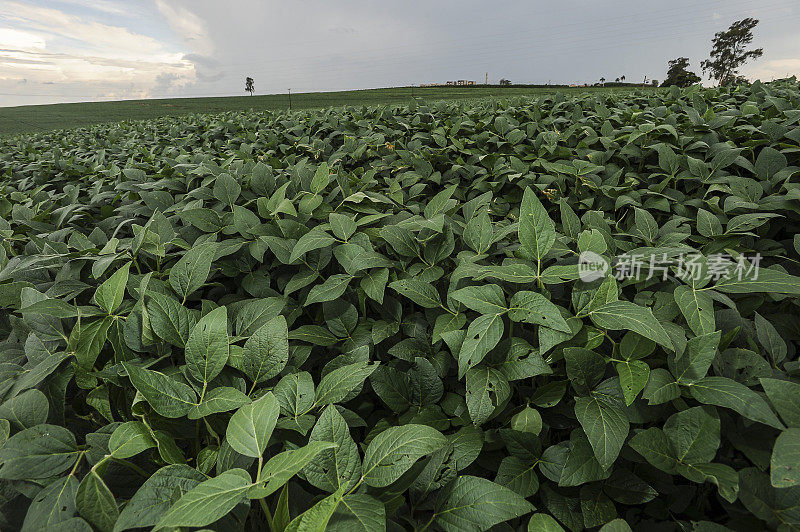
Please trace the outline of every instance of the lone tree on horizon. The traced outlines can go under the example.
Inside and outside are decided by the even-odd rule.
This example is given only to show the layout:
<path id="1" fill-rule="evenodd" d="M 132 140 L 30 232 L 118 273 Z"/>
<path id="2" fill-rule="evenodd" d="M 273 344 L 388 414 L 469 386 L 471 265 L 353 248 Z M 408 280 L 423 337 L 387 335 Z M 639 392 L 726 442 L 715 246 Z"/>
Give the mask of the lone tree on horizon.
<path id="1" fill-rule="evenodd" d="M 696 74 L 688 70 L 689 64 L 689 59 L 685 57 L 679 57 L 668 62 L 668 69 L 666 77 L 662 86 L 668 86 L 675 85 L 679 87 L 687 87 L 700 81 L 702 79 Z"/>
<path id="2" fill-rule="evenodd" d="M 752 30 L 760 21 L 749 17 L 735 22 L 725 31 L 717 32 L 712 42 L 713 46 L 709 58 L 701 63 L 703 73 L 708 72 L 711 78 L 716 80 L 719 85 L 725 86 L 740 80 L 738 68 L 751 59 L 755 59 L 763 55 L 763 49 L 759 48 L 751 50 L 745 50 L 746 46 L 752 42 L 753 38 Z"/>
<path id="3" fill-rule="evenodd" d="M 250 93 L 251 97 L 253 95 L 254 89 L 254 82 L 253 78 L 248 76 L 246 79 L 245 91 Z"/>

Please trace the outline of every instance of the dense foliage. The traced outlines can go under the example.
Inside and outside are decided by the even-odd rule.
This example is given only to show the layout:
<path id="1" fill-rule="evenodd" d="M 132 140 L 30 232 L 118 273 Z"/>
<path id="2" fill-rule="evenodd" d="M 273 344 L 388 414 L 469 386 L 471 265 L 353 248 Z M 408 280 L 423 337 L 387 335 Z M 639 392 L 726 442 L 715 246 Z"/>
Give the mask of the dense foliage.
<path id="1" fill-rule="evenodd" d="M 136 528 L 204 527 L 219 530 L 488 530 L 705 530 L 800 530 L 800 365 L 798 358 L 800 283 L 800 91 L 795 81 L 725 89 L 543 97 L 539 99 L 347 109 L 297 113 L 190 116 L 0 140 L 0 395 L 0 528 L 120 531 Z"/>

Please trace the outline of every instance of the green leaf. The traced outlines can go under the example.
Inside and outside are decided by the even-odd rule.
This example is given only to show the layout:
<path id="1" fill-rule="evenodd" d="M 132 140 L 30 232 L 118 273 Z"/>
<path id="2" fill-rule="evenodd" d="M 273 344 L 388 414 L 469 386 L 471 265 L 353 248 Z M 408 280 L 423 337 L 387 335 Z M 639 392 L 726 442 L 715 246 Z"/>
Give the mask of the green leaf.
<path id="1" fill-rule="evenodd" d="M 40 314 L 46 316 L 51 316 L 57 318 L 70 318 L 78 316 L 78 308 L 60 299 L 43 299 L 21 307 L 20 312 L 24 314 Z"/>
<path id="2" fill-rule="evenodd" d="M 60 526 L 64 527 L 67 521 L 74 518 L 77 510 L 75 500 L 79 484 L 78 480 L 72 474 L 55 480 L 42 489 L 31 501 L 21 528 L 22 532 L 31 532 L 39 530 L 49 530 L 56 529 Z"/>
<path id="3" fill-rule="evenodd" d="M 79 365 L 86 370 L 90 370 L 94 365 L 107 339 L 108 331 L 115 318 L 106 317 L 101 319 L 78 324 L 74 327 L 70 336 L 70 342 L 74 347 L 76 359 Z"/>
<path id="4" fill-rule="evenodd" d="M 526 498 L 534 495 L 538 491 L 539 483 L 535 470 L 536 462 L 529 462 L 518 457 L 514 456 L 506 456 L 501 462 L 494 482 L 512 490 L 521 496 Z"/>
<path id="5" fill-rule="evenodd" d="M 41 424 L 18 432 L 5 441 L 0 451 L 0 460 L 3 464 L 0 468 L 0 478 L 12 480 L 49 478 L 59 474 L 72 467 L 78 456 L 78 450 L 75 438 L 71 432 L 63 427 L 46 424 Z"/>
<path id="6" fill-rule="evenodd" d="M 315 325 L 303 325 L 289 332 L 289 340 L 299 340 L 326 347 L 336 344 L 338 340 L 329 330 L 323 327 Z"/>
<path id="7" fill-rule="evenodd" d="M 624 443 L 629 431 L 629 421 L 623 409 L 601 394 L 594 393 L 589 397 L 578 397 L 575 402 L 575 414 L 585 433 L 594 451 L 597 460 L 604 469 L 609 469 L 616 459 Z"/>
<path id="8" fill-rule="evenodd" d="M 536 292 L 528 291 L 515 292 L 511 299 L 509 311 L 509 318 L 513 321 L 529 323 L 540 325 L 559 331 L 570 333 L 571 329 L 563 317 L 557 306 L 542 295 Z"/>
<path id="9" fill-rule="evenodd" d="M 458 355 L 458 365 L 459 379 L 463 376 L 468 369 L 478 364 L 501 340 L 504 328 L 501 316 L 496 314 L 482 315 L 471 322 L 467 329 L 465 337 Z"/>
<path id="10" fill-rule="evenodd" d="M 113 314 L 122 303 L 129 276 L 130 262 L 118 270 L 107 280 L 96 289 L 94 297 L 96 303 L 109 314 Z"/>
<path id="11" fill-rule="evenodd" d="M 604 493 L 600 485 L 583 485 L 580 490 L 580 506 L 584 524 L 587 529 L 596 527 L 613 520 L 617 515 L 616 509 L 613 503 Z"/>
<path id="12" fill-rule="evenodd" d="M 313 407 L 315 399 L 315 388 L 311 375 L 306 372 L 301 372 L 292 374 L 286 375 L 278 382 L 273 391 L 279 403 L 281 411 L 284 415 L 288 415 L 296 417 L 305 414 Z"/>
<path id="13" fill-rule="evenodd" d="M 229 339 L 227 329 L 227 309 L 223 305 L 211 311 L 198 321 L 191 331 L 187 340 L 185 353 L 187 369 L 192 376 L 199 381 L 205 383 L 211 382 L 224 368 L 229 356 Z"/>
<path id="14" fill-rule="evenodd" d="M 93 468 L 81 482 L 76 492 L 75 501 L 76 507 L 81 516 L 94 526 L 98 530 L 102 532 L 111 532 L 119 515 L 119 509 L 112 493 Z"/>
<path id="15" fill-rule="evenodd" d="M 651 427 L 634 435 L 629 442 L 630 447 L 644 457 L 649 463 L 667 473 L 674 474 L 678 463 L 676 453 L 672 443 L 663 430 L 657 427 Z"/>
<path id="16" fill-rule="evenodd" d="M 270 458 L 261 470 L 258 482 L 248 490 L 247 496 L 252 499 L 267 497 L 279 489 L 310 462 L 317 455 L 324 450 L 336 448 L 336 443 L 317 441 L 297 449 L 284 451 Z"/>
<path id="17" fill-rule="evenodd" d="M 758 340 L 767 351 L 775 363 L 780 363 L 786 358 L 787 352 L 787 345 L 783 339 L 772 324 L 758 313 L 756 313 L 754 318 Z"/>
<path id="18" fill-rule="evenodd" d="M 341 402 L 351 391 L 364 382 L 364 381 L 378 366 L 378 364 L 360 363 L 350 364 L 333 370 L 322 378 L 316 390 L 316 399 L 315 404 L 321 406 Z"/>
<path id="19" fill-rule="evenodd" d="M 665 403 L 677 398 L 680 396 L 680 389 L 673 377 L 666 369 L 660 368 L 656 368 L 650 372 L 649 378 L 643 392 L 642 397 L 647 400 L 650 405 L 656 405 Z"/>
<path id="20" fill-rule="evenodd" d="M 268 297 L 246 300 L 242 305 L 237 307 L 233 319 L 234 330 L 237 336 L 251 336 L 262 326 L 274 318 L 280 315 L 286 304 L 286 300 L 282 297 Z"/>
<path id="21" fill-rule="evenodd" d="M 329 222 L 331 226 L 331 229 L 335 236 L 340 239 L 346 241 L 355 233 L 358 227 L 356 223 L 351 216 L 337 213 L 329 213 Z"/>
<path id="22" fill-rule="evenodd" d="M 217 247 L 216 243 L 206 242 L 189 249 L 170 270 L 169 277 L 170 285 L 183 301 L 191 294 L 203 286 L 208 277 Z"/>
<path id="23" fill-rule="evenodd" d="M 334 274 L 325 280 L 323 284 L 312 287 L 304 303 L 306 305 L 334 300 L 342 296 L 353 276 L 344 274 Z"/>
<path id="24" fill-rule="evenodd" d="M 631 532 L 631 528 L 626 521 L 620 518 L 618 518 L 608 522 L 600 528 L 600 532 Z"/>
<path id="25" fill-rule="evenodd" d="M 242 363 L 245 374 L 255 383 L 265 382 L 279 374 L 285 367 L 289 359 L 288 327 L 284 316 L 279 315 L 262 325 L 244 344 Z"/>
<path id="26" fill-rule="evenodd" d="M 119 459 L 125 459 L 136 455 L 148 449 L 156 446 L 156 442 L 152 437 L 147 427 L 142 422 L 136 421 L 129 421 L 118 426 L 112 434 L 108 444 L 109 451 L 114 458 Z"/>
<path id="27" fill-rule="evenodd" d="M 640 360 L 626 360 L 628 361 L 618 362 L 615 366 L 620 378 L 620 383 L 625 401 L 626 406 L 632 404 L 636 397 L 644 388 L 649 380 L 650 370 L 649 366 L 644 362 Z"/>
<path id="28" fill-rule="evenodd" d="M 541 431 L 543 425 L 541 416 L 537 410 L 528 406 L 526 406 L 523 410 L 511 418 L 511 428 L 518 431 L 538 435 Z"/>
<path id="29" fill-rule="evenodd" d="M 184 348 L 190 332 L 196 321 L 191 315 L 188 310 L 171 297 L 156 293 L 149 293 L 149 298 L 146 305 L 150 326 L 155 334 L 160 338 L 180 348 Z"/>
<path id="30" fill-rule="evenodd" d="M 267 446 L 270 437 L 275 427 L 280 409 L 278 401 L 273 393 L 269 392 L 254 402 L 244 405 L 238 409 L 230 419 L 226 432 L 226 439 L 233 449 L 242 455 L 256 458 L 262 455 Z"/>
<path id="31" fill-rule="evenodd" d="M 0 419 L 5 419 L 12 423 L 17 429 L 26 429 L 47 422 L 50 409 L 47 397 L 42 392 L 37 389 L 32 389 L 26 391 L 19 395 L 14 397 L 0 405 Z"/>
<path id="32" fill-rule="evenodd" d="M 206 479 L 205 475 L 186 465 L 168 465 L 158 470 L 147 479 L 123 508 L 114 527 L 114 532 L 120 532 L 133 528 L 147 528 L 156 525 L 172 504 L 172 498 L 174 493 L 181 497 Z"/>
<path id="33" fill-rule="evenodd" d="M 711 462 L 714 458 L 720 443 L 720 421 L 713 408 L 698 406 L 678 412 L 669 417 L 664 425 L 664 432 L 671 441 L 677 460 L 689 464 L 699 464 Z"/>
<path id="34" fill-rule="evenodd" d="M 800 483 L 800 450 L 800 428 L 790 428 L 785 430 L 780 434 L 775 442 L 770 461 L 770 467 L 771 483 L 773 487 L 780 488 L 797 487 Z"/>
<path id="35" fill-rule="evenodd" d="M 722 333 L 718 331 L 691 338 L 687 343 L 685 351 L 682 356 L 669 359 L 670 365 L 670 369 L 675 377 L 676 381 L 680 384 L 691 384 L 705 377 L 717 352 Z"/>
<path id="36" fill-rule="evenodd" d="M 197 397 L 192 388 L 162 373 L 145 369 L 123 362 L 122 364 L 133 385 L 145 398 L 156 413 L 168 418 L 179 418 L 185 416 L 191 408 L 195 405 Z"/>
<path id="37" fill-rule="evenodd" d="M 566 374 L 572 382 L 574 387 L 580 391 L 587 392 L 601 382 L 605 371 L 607 362 L 605 358 L 597 353 L 588 349 L 577 347 L 566 347 L 563 353 L 566 364 Z"/>
<path id="38" fill-rule="evenodd" d="M 520 208 L 519 237 L 520 244 L 528 251 L 534 260 L 541 261 L 553 245 L 556 237 L 554 223 L 532 189 L 526 187 Z"/>
<path id="39" fill-rule="evenodd" d="M 487 213 L 481 212 L 468 221 L 464 229 L 463 237 L 465 244 L 469 246 L 472 250 L 479 254 L 485 253 L 491 245 L 494 237 L 491 220 Z"/>
<path id="40" fill-rule="evenodd" d="M 779 151 L 769 146 L 766 146 L 760 150 L 757 158 L 755 164 L 756 175 L 763 180 L 770 180 L 779 171 L 787 166 L 787 159 L 785 155 Z"/>
<path id="41" fill-rule="evenodd" d="M 396 291 L 400 294 L 410 299 L 415 303 L 425 308 L 436 308 L 441 307 L 441 302 L 439 294 L 431 284 L 426 282 L 414 279 L 404 279 L 395 281 L 389 284 L 389 287 Z"/>
<path id="42" fill-rule="evenodd" d="M 747 418 L 778 429 L 783 429 L 783 426 L 764 399 L 754 391 L 740 383 L 724 377 L 710 376 L 697 381 L 690 386 L 690 392 L 698 402 L 732 409 Z"/>
<path id="43" fill-rule="evenodd" d="M 800 384 L 789 381 L 770 378 L 761 378 L 760 382 L 770 401 L 787 426 L 800 428 Z"/>
<path id="44" fill-rule="evenodd" d="M 592 447 L 584 433 L 577 428 L 570 436 L 570 446 L 561 470 L 555 477 L 559 486 L 568 487 L 606 479 L 610 472 L 603 468 L 597 460 Z M 544 468 L 550 458 L 543 455 L 540 469 L 544 472 Z M 558 446 L 549 448 L 556 450 Z"/>
<path id="45" fill-rule="evenodd" d="M 731 503 L 735 502 L 738 496 L 739 488 L 737 472 L 732 468 L 724 464 L 710 463 L 706 464 L 699 464 L 686 467 L 679 465 L 678 469 L 684 476 L 698 482 L 711 482 L 718 487 L 719 494 L 722 498 Z"/>
<path id="46" fill-rule="evenodd" d="M 564 530 L 553 517 L 547 514 L 539 513 L 535 513 L 531 518 L 528 524 L 528 532 L 564 532 Z"/>
<path id="47" fill-rule="evenodd" d="M 611 302 L 593 310 L 590 314 L 592 321 L 599 327 L 610 330 L 630 330 L 643 336 L 670 350 L 674 350 L 672 342 L 661 324 L 655 317 L 650 309 L 630 302 L 620 300 Z"/>
<path id="48" fill-rule="evenodd" d="M 509 398 L 511 391 L 509 384 L 499 371 L 493 368 L 470 368 L 466 373 L 466 399 L 467 407 L 470 417 L 475 425 L 481 425 L 489 419 L 497 407 L 502 404 Z"/>
<path id="49" fill-rule="evenodd" d="M 460 289 L 450 293 L 449 296 L 461 303 L 469 309 L 482 314 L 505 313 L 507 309 L 503 292 L 499 286 L 492 284 L 477 286 L 471 286 Z"/>
<path id="50" fill-rule="evenodd" d="M 438 431 L 428 426 L 416 424 L 408 424 L 400 426 L 387 428 L 375 437 L 366 448 L 363 467 L 363 477 L 366 484 L 378 488 L 387 486 L 399 478 L 404 473 L 421 457 L 433 453 L 446 445 L 447 439 Z"/>
<path id="51" fill-rule="evenodd" d="M 715 329 L 715 318 L 712 298 L 707 292 L 696 290 L 688 286 L 683 285 L 676 287 L 674 293 L 674 298 L 694 335 L 702 335 L 712 333 Z"/>
<path id="52" fill-rule="evenodd" d="M 223 386 L 212 389 L 203 397 L 203 401 L 199 404 L 192 407 L 187 414 L 188 419 L 199 419 L 217 413 L 234 410 L 250 402 L 249 397 L 236 388 Z"/>
<path id="53" fill-rule="evenodd" d="M 217 476 L 199 484 L 184 494 L 180 498 L 158 522 L 154 530 L 172 527 L 204 527 L 216 521 L 227 514 L 238 504 L 244 500 L 247 489 L 251 486 L 252 482 L 248 473 L 241 469 L 235 468 L 224 472 Z"/>
<path id="54" fill-rule="evenodd" d="M 780 271 L 764 268 L 757 269 L 757 276 L 755 273 L 741 276 L 733 274 L 726 279 L 722 277 L 713 287 L 713 289 L 724 293 L 745 294 L 761 292 L 795 295 L 800 295 L 800 277 L 793 276 Z"/>
<path id="55" fill-rule="evenodd" d="M 440 491 L 436 500 L 434 511 L 434 522 L 445 531 L 484 531 L 498 524 L 528 514 L 536 508 L 512 490 L 483 478 L 471 476 L 461 476 Z"/>
<path id="56" fill-rule="evenodd" d="M 313 228 L 308 232 L 299 238 L 293 248 L 288 262 L 293 263 L 308 252 L 318 249 L 326 247 L 334 243 L 336 240 L 326 232 L 317 228 Z"/>
<path id="57" fill-rule="evenodd" d="M 654 243 L 658 236 L 659 230 L 658 225 L 652 215 L 647 211 L 638 207 L 634 207 L 635 216 L 634 214 L 635 225 L 637 232 L 650 244 Z"/>
<path id="58" fill-rule="evenodd" d="M 309 443 L 318 442 L 335 442 L 336 447 L 323 450 L 312 459 L 305 467 L 303 472 L 307 481 L 316 487 L 332 493 L 342 487 L 349 490 L 361 478 L 361 459 L 357 445 L 351 436 L 349 426 L 334 405 L 330 405 L 321 414 L 309 437 Z"/>
<path id="59" fill-rule="evenodd" d="M 323 162 L 317 169 L 311 183 L 311 191 L 315 194 L 319 194 L 328 186 L 330 179 L 330 171 L 327 163 Z"/>
<path id="60" fill-rule="evenodd" d="M 216 177 L 213 188 L 213 194 L 218 200 L 224 204 L 232 207 L 235 202 L 238 198 L 241 192 L 241 186 L 229 173 L 221 173 Z"/>
<path id="61" fill-rule="evenodd" d="M 296 532 L 307 531 L 322 532 L 327 530 L 329 522 L 334 514 L 343 497 L 343 489 L 341 489 L 322 500 L 303 513 L 299 515 L 289 523 L 284 532 Z"/>
<path id="62" fill-rule="evenodd" d="M 355 493 L 345 496 L 338 505 L 326 529 L 327 532 L 380 532 L 386 530 L 386 509 L 384 504 L 375 498 L 365 494 Z"/>

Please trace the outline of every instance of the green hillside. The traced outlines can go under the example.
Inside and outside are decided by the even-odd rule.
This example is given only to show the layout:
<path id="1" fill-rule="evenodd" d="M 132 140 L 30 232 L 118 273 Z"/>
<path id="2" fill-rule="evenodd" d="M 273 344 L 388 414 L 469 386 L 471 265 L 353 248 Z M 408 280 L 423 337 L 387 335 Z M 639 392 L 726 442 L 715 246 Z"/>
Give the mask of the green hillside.
<path id="1" fill-rule="evenodd" d="M 0 135 L 39 132 L 65 128 L 81 127 L 99 123 L 143 119 L 199 113 L 210 113 L 251 109 L 258 110 L 288 109 L 289 105 L 288 94 L 273 94 L 271 95 L 188 98 L 134 100 L 38 105 L 0 108 Z M 363 105 L 397 103 L 406 102 L 413 96 L 418 98 L 444 100 L 470 98 L 536 95 L 559 90 L 571 92 L 587 91 L 631 90 L 627 88 L 604 89 L 600 88 L 562 88 L 475 86 L 471 87 L 404 87 L 332 92 L 320 92 L 292 94 L 292 107 L 298 109 L 348 105 Z"/>

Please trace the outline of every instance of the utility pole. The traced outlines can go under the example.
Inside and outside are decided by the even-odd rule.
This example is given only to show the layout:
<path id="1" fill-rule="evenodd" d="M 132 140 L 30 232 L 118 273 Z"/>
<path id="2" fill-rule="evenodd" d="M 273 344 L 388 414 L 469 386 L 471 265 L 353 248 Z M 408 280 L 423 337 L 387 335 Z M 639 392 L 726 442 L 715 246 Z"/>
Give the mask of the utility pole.
<path id="1" fill-rule="evenodd" d="M 486 72 L 485 77 L 485 85 L 488 85 L 488 72 Z"/>
<path id="2" fill-rule="evenodd" d="M 291 88 L 288 89 L 289 103 L 289 110 L 292 110 L 292 105 L 291 92 Z"/>

